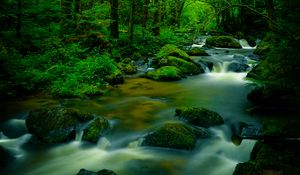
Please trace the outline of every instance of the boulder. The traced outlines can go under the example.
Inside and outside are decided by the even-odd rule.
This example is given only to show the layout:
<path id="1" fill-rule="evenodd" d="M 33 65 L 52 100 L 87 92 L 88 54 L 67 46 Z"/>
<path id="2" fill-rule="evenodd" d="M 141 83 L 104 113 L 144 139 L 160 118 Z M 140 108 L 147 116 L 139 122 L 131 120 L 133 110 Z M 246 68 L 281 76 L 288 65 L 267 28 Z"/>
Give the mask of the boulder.
<path id="1" fill-rule="evenodd" d="M 92 114 L 80 112 L 76 110 L 62 107 L 58 106 L 46 108 L 41 108 L 30 112 L 26 120 L 26 125 L 28 132 L 34 135 L 39 141 L 47 143 L 56 143 L 63 142 L 71 140 L 75 138 L 76 130 L 76 125 L 80 122 L 84 122 L 93 119 L 94 117 Z"/>
<path id="2" fill-rule="evenodd" d="M 216 125 L 220 125 L 224 123 L 224 121 L 222 117 L 217 113 L 204 108 L 198 107 L 180 107 L 182 108 L 177 108 L 175 111 L 175 117 L 176 117 L 190 124 L 197 126 L 204 127 L 208 127 Z"/>
<path id="3" fill-rule="evenodd" d="M 109 129 L 110 129 L 110 126 L 108 120 L 102 117 L 98 117 L 96 118 L 88 124 L 86 128 L 84 129 L 83 140 L 85 140 L 93 143 L 97 143 L 97 142 L 102 135 Z"/>
<path id="4" fill-rule="evenodd" d="M 245 72 L 249 70 L 250 68 L 250 66 L 249 65 L 236 62 L 232 62 L 228 65 L 227 70 L 227 71 L 232 72 Z"/>
<path id="5" fill-rule="evenodd" d="M 125 74 L 133 74 L 137 73 L 137 67 L 134 63 L 130 58 L 125 58 L 127 59 L 124 59 L 120 62 L 118 63 L 118 67 L 121 71 L 122 72 Z"/>
<path id="6" fill-rule="evenodd" d="M 188 54 L 184 51 L 178 48 L 174 45 L 170 44 L 166 44 L 168 45 L 163 46 L 160 51 L 156 54 L 156 57 L 159 59 L 164 58 L 168 56 L 172 56 L 184 59 L 185 60 L 189 61 L 191 60 Z"/>
<path id="7" fill-rule="evenodd" d="M 116 175 L 116 173 L 110 170 L 104 169 L 101 170 L 97 172 L 90 171 L 85 169 L 80 169 L 80 171 L 76 174 L 79 175 Z"/>
<path id="8" fill-rule="evenodd" d="M 209 56 L 209 55 L 206 51 L 201 48 L 197 47 L 193 47 L 193 48 L 187 51 L 187 54 L 191 56 Z"/>
<path id="9" fill-rule="evenodd" d="M 184 75 L 181 70 L 173 66 L 164 66 L 160 68 L 153 71 L 150 71 L 145 74 L 145 77 L 148 78 L 159 81 L 174 81 L 182 79 L 184 76 Z"/>
<path id="10" fill-rule="evenodd" d="M 194 148 L 198 137 L 206 137 L 208 136 L 207 132 L 203 129 L 195 129 L 192 127 L 186 124 L 178 122 L 168 122 L 170 123 L 165 123 L 162 125 L 154 129 L 155 130 L 149 133 L 149 134 L 145 136 L 143 143 L 142 141 L 142 146 L 167 147 L 165 148 L 169 148 L 180 149 L 190 150 Z"/>
<path id="11" fill-rule="evenodd" d="M 159 66 L 173 66 L 181 70 L 182 73 L 186 75 L 194 75 L 205 72 L 204 71 L 203 68 L 199 65 L 195 64 L 197 63 L 187 61 L 183 59 L 172 56 L 167 56 L 169 57 L 164 58 L 159 61 Z"/>
<path id="12" fill-rule="evenodd" d="M 208 47 L 213 47 L 230 48 L 242 48 L 238 41 L 236 41 L 233 37 L 229 36 L 212 36 L 207 38 L 205 46 Z"/>

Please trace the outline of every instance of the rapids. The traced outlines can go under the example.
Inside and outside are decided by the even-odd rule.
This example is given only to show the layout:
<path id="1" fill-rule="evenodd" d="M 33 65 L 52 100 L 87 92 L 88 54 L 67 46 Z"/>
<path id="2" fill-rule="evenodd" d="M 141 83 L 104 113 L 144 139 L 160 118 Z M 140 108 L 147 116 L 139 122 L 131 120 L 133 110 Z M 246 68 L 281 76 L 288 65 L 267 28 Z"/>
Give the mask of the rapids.
<path id="1" fill-rule="evenodd" d="M 226 66 L 233 61 L 236 54 L 244 56 L 247 61 L 254 63 L 250 59 L 253 50 L 249 48 L 239 49 L 222 49 L 218 48 L 206 50 L 211 55 L 206 58 L 213 60 L 214 64 L 213 70 L 200 75 L 192 76 L 177 82 L 157 82 L 142 78 L 128 78 L 125 83 L 113 89 L 108 95 L 90 99 L 66 99 L 58 101 L 45 97 L 41 98 L 35 97 L 19 102 L 10 102 L 1 104 L 1 117 L 2 121 L 0 125 L 0 145 L 14 154 L 15 159 L 9 163 L 6 171 L 1 173 L 9 175 L 74 175 L 82 168 L 94 171 L 102 169 L 111 169 L 119 175 L 203 175 L 231 175 L 237 163 L 248 161 L 255 141 L 245 140 L 238 147 L 231 142 L 231 136 L 241 122 L 256 125 L 260 124 L 245 111 L 252 105 L 246 99 L 247 93 L 252 89 L 244 78 L 247 72 L 237 73 L 226 71 Z M 59 104 L 104 116 L 109 119 L 113 129 L 106 137 L 101 138 L 95 146 L 81 141 L 82 133 L 77 133 L 76 139 L 69 143 L 50 146 L 39 146 L 33 147 L 26 143 L 31 137 L 26 131 L 25 122 L 26 114 L 32 109 L 53 104 Z M 197 106 L 204 107 L 217 112 L 224 118 L 225 124 L 220 126 L 208 128 L 213 137 L 198 140 L 196 148 L 191 151 L 186 151 L 162 148 L 140 147 L 141 137 L 147 133 L 151 127 L 170 120 L 174 120 L 175 108 L 181 106 Z M 202 58 L 192 57 L 196 61 Z"/>

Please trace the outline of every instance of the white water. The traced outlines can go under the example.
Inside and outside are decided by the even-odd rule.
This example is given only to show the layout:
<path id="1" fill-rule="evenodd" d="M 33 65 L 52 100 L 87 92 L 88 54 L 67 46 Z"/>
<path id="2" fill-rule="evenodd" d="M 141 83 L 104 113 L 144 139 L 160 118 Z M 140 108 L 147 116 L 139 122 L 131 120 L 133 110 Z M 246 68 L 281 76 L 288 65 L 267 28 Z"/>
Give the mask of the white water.
<path id="1" fill-rule="evenodd" d="M 22 146 L 31 136 L 27 134 L 17 138 L 9 138 L 0 133 L 0 145 L 15 153 L 16 160 L 6 174 L 21 175 L 62 175 L 75 174 L 82 168 L 97 171 L 101 169 L 111 169 L 119 175 L 150 175 L 154 174 L 165 175 L 190 175 L 194 174 L 201 175 L 231 175 L 237 163 L 248 161 L 254 141 L 243 141 L 240 146 L 236 146 L 231 142 L 232 128 L 237 126 L 241 122 L 256 124 L 255 120 L 249 116 L 245 111 L 249 104 L 245 98 L 249 90 L 244 79 L 247 73 L 226 73 L 226 66 L 233 58 L 235 54 L 249 54 L 249 50 L 214 49 L 208 51 L 213 56 L 209 56 L 217 63 L 212 71 L 202 75 L 192 76 L 178 82 L 160 83 L 158 87 L 154 88 L 146 84 L 133 90 L 129 95 L 119 92 L 117 88 L 115 93 L 110 94 L 106 102 L 104 96 L 90 103 L 86 101 L 74 101 L 74 106 L 87 106 L 88 110 L 102 114 L 110 117 L 114 124 L 115 131 L 100 139 L 96 145 L 91 145 L 81 141 L 83 132 L 77 132 L 76 141 L 51 147 L 27 149 Z M 209 129 L 212 134 L 212 138 L 204 139 L 199 139 L 195 149 L 191 151 L 185 151 L 168 149 L 141 147 L 142 137 L 153 125 L 173 119 L 175 106 L 201 106 L 218 112 L 225 120 L 225 124 L 217 127 L 213 127 Z M 10 126 L 17 125 L 24 126 L 24 122 L 12 119 L 12 123 L 8 122 Z M 171 87 L 176 86 L 176 89 L 164 90 L 164 85 Z M 134 92 L 138 90 L 143 89 L 142 93 L 135 96 Z M 134 114 L 135 110 L 140 110 L 137 119 Z M 144 120 L 149 126 L 142 126 Z M 155 118 L 150 121 L 150 117 Z M 73 103 L 71 99 L 69 103 Z M 95 107 L 91 106 L 95 103 Z M 115 117 L 120 116 L 124 118 Z"/>

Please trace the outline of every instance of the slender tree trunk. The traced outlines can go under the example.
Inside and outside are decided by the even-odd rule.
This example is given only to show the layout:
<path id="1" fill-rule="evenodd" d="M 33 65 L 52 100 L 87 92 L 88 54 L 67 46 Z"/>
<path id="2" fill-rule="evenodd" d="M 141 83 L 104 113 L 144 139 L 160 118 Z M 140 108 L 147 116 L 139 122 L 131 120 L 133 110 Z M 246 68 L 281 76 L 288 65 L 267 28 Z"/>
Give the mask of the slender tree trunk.
<path id="1" fill-rule="evenodd" d="M 21 38 L 21 27 L 22 23 L 21 25 L 22 10 L 22 0 L 18 0 L 17 3 L 17 17 L 16 32 L 17 38 Z"/>
<path id="2" fill-rule="evenodd" d="M 144 37 L 144 33 L 147 29 L 147 25 L 148 15 L 148 10 L 149 0 L 144 0 L 143 11 L 142 25 L 143 29 L 143 35 Z"/>
<path id="3" fill-rule="evenodd" d="M 75 24 L 76 32 L 77 34 L 81 33 L 81 31 L 79 23 L 80 19 L 81 7 L 81 0 L 75 0 L 74 3 L 75 3 L 74 6 L 74 13 L 73 17 L 74 15 L 73 19 L 75 20 Z"/>
<path id="4" fill-rule="evenodd" d="M 62 35 L 68 34 L 70 32 L 70 28 L 71 24 L 70 24 L 72 20 L 72 0 L 62 0 L 61 3 L 61 9 L 62 13 L 61 18 L 61 30 L 60 34 L 62 38 L 64 36 Z"/>
<path id="5" fill-rule="evenodd" d="M 136 0 L 132 0 L 131 3 L 131 9 L 129 22 L 128 31 L 128 40 L 131 41 L 132 41 L 133 37 L 134 25 L 134 18 L 135 6 Z"/>
<path id="6" fill-rule="evenodd" d="M 154 0 L 154 4 L 156 8 L 154 15 L 154 22 L 152 30 L 155 36 L 159 36 L 160 34 L 160 1 L 158 0 Z"/>
<path id="7" fill-rule="evenodd" d="M 271 19 L 275 21 L 274 16 L 274 4 L 273 0 L 266 0 L 266 4 L 267 16 Z M 269 24 L 268 23 L 270 29 L 274 29 L 274 26 L 270 21 Z"/>
<path id="8" fill-rule="evenodd" d="M 111 36 L 111 37 L 116 39 L 119 38 L 119 29 L 118 24 L 119 26 L 118 15 L 118 0 L 110 0 L 111 6 L 111 16 L 112 22 L 110 26 Z"/>
<path id="9" fill-rule="evenodd" d="M 182 2 L 180 2 L 179 7 L 177 13 L 176 23 L 178 28 L 180 28 L 181 22 L 180 24 L 181 20 L 180 22 L 182 12 L 184 7 L 185 1 L 186 0 L 182 0 Z"/>

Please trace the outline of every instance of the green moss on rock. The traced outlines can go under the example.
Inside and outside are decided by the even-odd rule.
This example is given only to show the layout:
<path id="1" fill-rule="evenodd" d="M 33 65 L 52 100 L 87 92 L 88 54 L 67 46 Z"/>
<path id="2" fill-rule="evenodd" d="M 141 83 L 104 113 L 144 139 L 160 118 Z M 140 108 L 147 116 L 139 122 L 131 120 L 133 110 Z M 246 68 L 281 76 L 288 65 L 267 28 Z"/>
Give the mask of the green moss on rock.
<path id="1" fill-rule="evenodd" d="M 204 127 L 208 127 L 216 125 L 220 125 L 224 123 L 224 121 L 222 117 L 217 113 L 213 111 L 208 110 L 204 108 L 198 107 L 180 107 L 182 108 L 177 108 L 175 111 L 175 116 L 193 125 L 198 126 Z"/>
<path id="2" fill-rule="evenodd" d="M 124 83 L 124 76 L 123 76 L 121 71 L 118 70 L 113 73 L 104 77 L 104 81 L 105 81 L 111 85 L 115 85 Z"/>
<path id="3" fill-rule="evenodd" d="M 184 59 L 185 60 L 189 61 L 191 60 L 188 54 L 184 51 L 178 48 L 174 45 L 170 44 L 166 44 L 168 45 L 163 46 L 159 52 L 159 53 L 156 54 L 156 57 L 159 59 L 164 58 L 168 56 L 173 56 Z"/>
<path id="4" fill-rule="evenodd" d="M 159 63 L 160 66 L 172 66 L 176 67 L 181 70 L 182 73 L 186 75 L 195 75 L 200 73 L 204 73 L 204 71 L 201 66 L 194 63 L 195 62 L 190 62 L 183 59 L 172 56 L 168 56 L 168 57 L 161 59 Z"/>
<path id="5" fill-rule="evenodd" d="M 173 66 L 164 66 L 156 70 L 147 72 L 145 75 L 146 78 L 148 78 L 159 81 L 174 81 L 182 79 L 184 77 L 183 74 L 180 69 L 177 68 Z"/>
<path id="6" fill-rule="evenodd" d="M 90 123 L 88 125 L 84 130 L 83 139 L 84 140 L 94 143 L 96 143 L 99 139 L 110 127 L 108 120 L 102 117 L 99 117 L 95 119 Z"/>
<path id="7" fill-rule="evenodd" d="M 146 136 L 142 144 L 144 146 L 164 147 L 178 149 L 184 149 L 189 150 L 194 148 L 196 143 L 197 138 L 200 136 L 206 137 L 207 133 L 203 130 L 199 131 L 200 130 L 196 130 L 189 126 L 183 123 L 176 122 L 173 123 L 166 123 L 161 126 L 160 126 Z"/>
<path id="8" fill-rule="evenodd" d="M 205 46 L 209 47 L 213 47 L 230 48 L 242 48 L 238 41 L 236 41 L 233 37 L 229 36 L 212 36 L 208 38 L 207 37 L 206 44 Z"/>
<path id="9" fill-rule="evenodd" d="M 197 47 L 193 47 L 192 49 L 187 51 L 187 54 L 191 56 L 209 56 L 209 55 L 206 51 L 201 48 Z"/>
<path id="10" fill-rule="evenodd" d="M 35 136 L 40 141 L 47 143 L 56 143 L 63 142 L 71 140 L 75 138 L 76 128 L 77 123 L 81 121 L 86 121 L 94 118 L 93 115 L 86 113 L 82 113 L 76 110 L 57 106 L 54 107 L 42 108 L 30 112 L 26 120 L 26 125 L 29 132 Z"/>
<path id="11" fill-rule="evenodd" d="M 130 58 L 126 58 L 124 59 L 120 62 L 118 64 L 118 68 L 125 74 L 133 74 L 137 73 L 137 67 L 132 61 Z"/>

